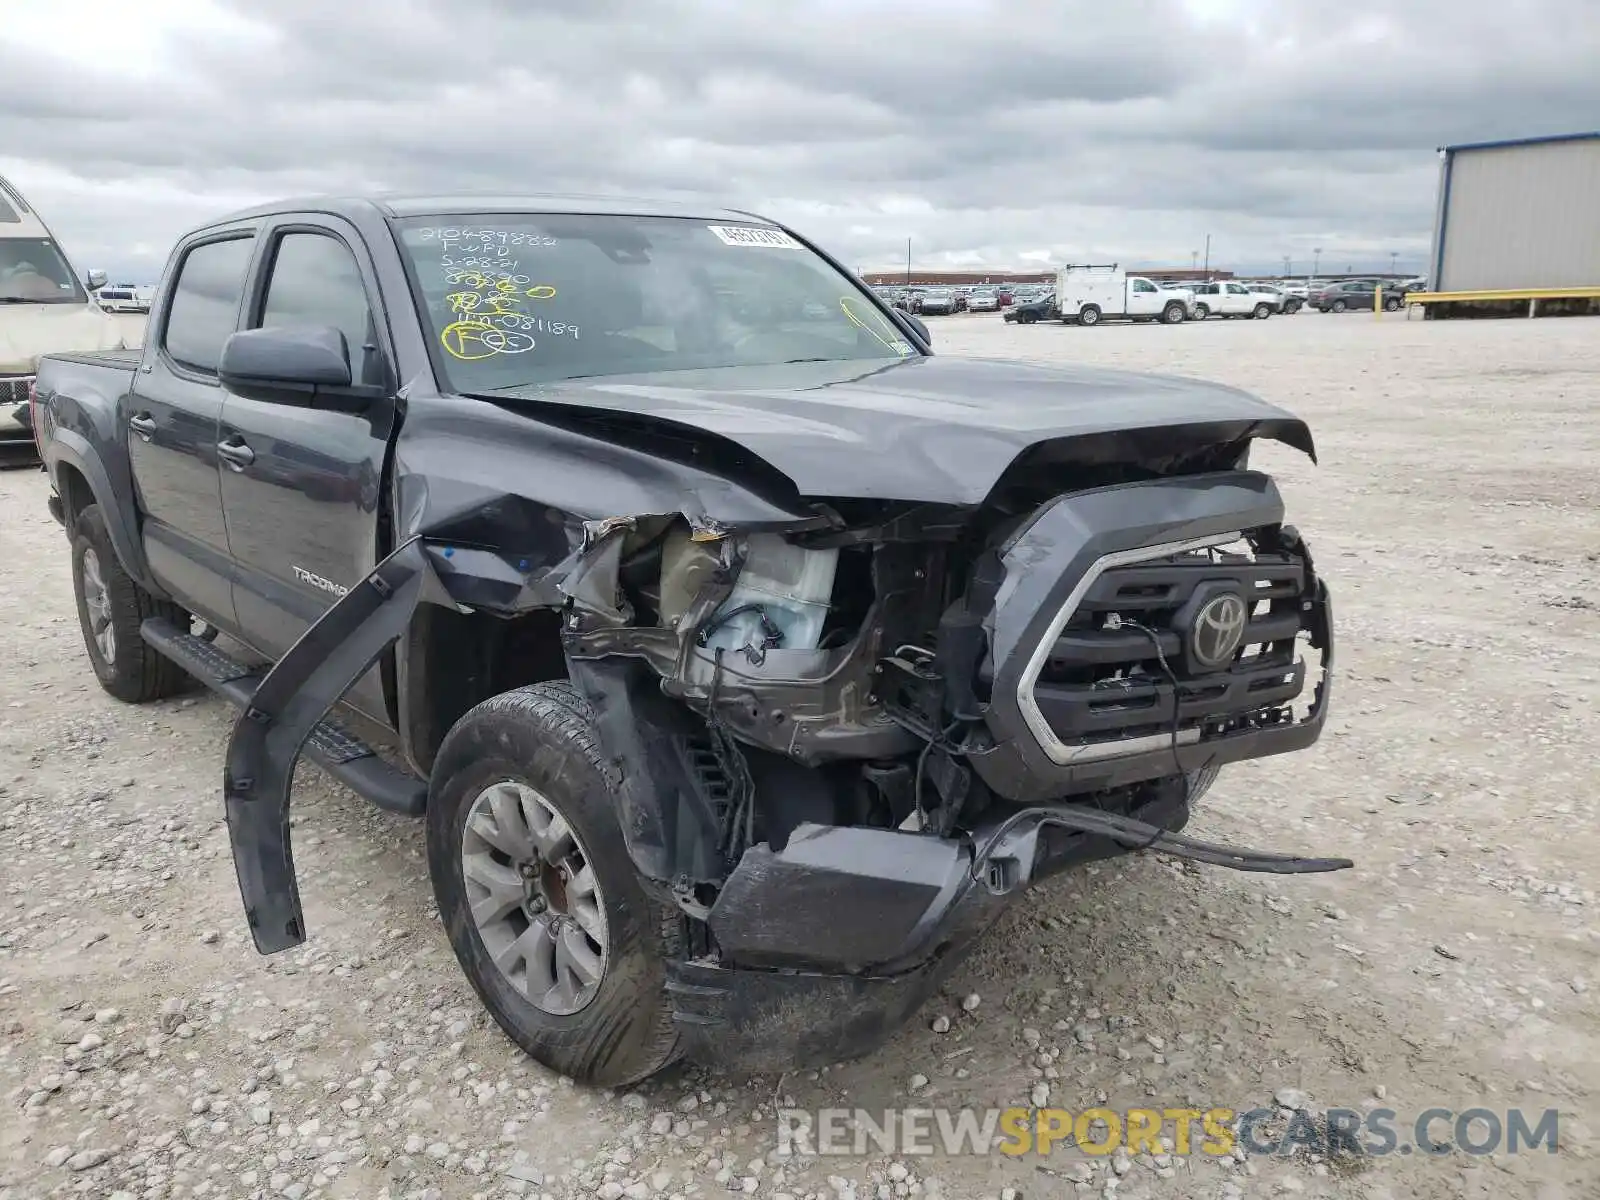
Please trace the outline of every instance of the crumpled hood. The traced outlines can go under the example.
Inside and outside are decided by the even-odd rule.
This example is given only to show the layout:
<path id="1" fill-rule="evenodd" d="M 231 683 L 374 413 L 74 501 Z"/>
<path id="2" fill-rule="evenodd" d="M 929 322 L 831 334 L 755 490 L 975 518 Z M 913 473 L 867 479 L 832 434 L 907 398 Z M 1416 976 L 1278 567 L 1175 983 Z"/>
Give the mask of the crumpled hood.
<path id="1" fill-rule="evenodd" d="M 125 346 L 116 320 L 92 304 L 40 304 L 0 304 L 0 375 L 31 374 L 36 370 L 38 357 L 44 353 L 119 349 Z"/>
<path id="2" fill-rule="evenodd" d="M 1316 457 L 1309 428 L 1291 414 L 1238 389 L 1196 380 L 1077 367 L 1049 367 L 1006 361 L 920 355 L 895 362 L 830 362 L 617 376 L 501 390 L 494 397 L 561 406 L 567 416 L 604 409 L 700 430 L 732 441 L 788 476 L 803 495 L 893 499 L 969 504 L 981 502 L 1009 465 L 1031 446 L 1054 439 L 1194 427 L 1211 442 L 1257 437 L 1275 438 Z"/>

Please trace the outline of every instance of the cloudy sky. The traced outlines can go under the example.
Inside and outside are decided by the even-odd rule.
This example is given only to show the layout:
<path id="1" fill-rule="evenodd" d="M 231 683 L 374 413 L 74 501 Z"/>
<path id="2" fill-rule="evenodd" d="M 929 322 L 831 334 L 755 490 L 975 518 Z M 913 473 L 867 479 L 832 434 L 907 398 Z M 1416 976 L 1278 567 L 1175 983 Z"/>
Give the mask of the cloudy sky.
<path id="1" fill-rule="evenodd" d="M 271 197 L 334 190 L 523 190 L 714 196 L 794 223 L 864 270 L 903 263 L 907 237 L 919 265 L 1018 267 L 1084 260 L 1186 265 L 1210 233 L 1214 265 L 1304 271 L 1318 245 L 1325 268 L 1422 267 L 1431 226 L 1439 144 L 1600 127 L 1600 4 L 1593 0 L 993 0 L 40 0 L 0 0 L 0 170 L 37 205 L 80 267 L 104 267 L 120 278 L 154 279 L 175 234 L 215 214 Z"/>

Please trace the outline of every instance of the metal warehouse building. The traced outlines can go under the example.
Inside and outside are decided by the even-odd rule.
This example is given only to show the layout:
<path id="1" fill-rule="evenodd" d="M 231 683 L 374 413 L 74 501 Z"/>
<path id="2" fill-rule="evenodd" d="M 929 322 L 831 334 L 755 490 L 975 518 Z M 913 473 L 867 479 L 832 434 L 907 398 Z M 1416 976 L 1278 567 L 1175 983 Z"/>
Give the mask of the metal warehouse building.
<path id="1" fill-rule="evenodd" d="M 1530 313 L 1547 301 L 1585 302 L 1600 299 L 1600 131 L 1566 135 L 1443 147 L 1428 295 L 1423 301 L 1529 302 Z"/>

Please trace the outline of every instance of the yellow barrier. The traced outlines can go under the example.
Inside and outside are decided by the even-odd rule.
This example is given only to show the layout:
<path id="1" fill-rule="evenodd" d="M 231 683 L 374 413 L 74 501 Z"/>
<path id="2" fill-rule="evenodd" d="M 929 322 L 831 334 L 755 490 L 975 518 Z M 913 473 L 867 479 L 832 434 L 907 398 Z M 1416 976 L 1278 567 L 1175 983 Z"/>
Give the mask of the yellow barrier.
<path id="1" fill-rule="evenodd" d="M 1409 294 L 1406 298 L 1407 302 L 1416 304 L 1508 300 L 1530 300 L 1576 298 L 1600 299 L 1600 286 L 1568 288 L 1492 290 L 1448 292 L 1418 292 Z"/>
<path id="2" fill-rule="evenodd" d="M 1383 284 L 1375 285 L 1374 292 L 1373 310 L 1375 317 L 1381 317 L 1382 311 Z"/>

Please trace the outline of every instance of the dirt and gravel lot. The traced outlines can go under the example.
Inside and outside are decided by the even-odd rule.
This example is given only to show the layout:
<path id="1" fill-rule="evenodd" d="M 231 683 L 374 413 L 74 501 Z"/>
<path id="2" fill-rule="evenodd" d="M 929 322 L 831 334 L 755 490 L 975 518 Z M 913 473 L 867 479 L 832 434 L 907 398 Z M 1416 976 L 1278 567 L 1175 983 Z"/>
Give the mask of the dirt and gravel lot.
<path id="1" fill-rule="evenodd" d="M 311 929 L 308 945 L 272 960 L 256 956 L 241 916 L 220 808 L 221 753 L 233 713 L 204 693 L 134 709 L 103 695 L 83 658 L 63 538 L 45 511 L 46 479 L 34 471 L 0 474 L 5 598 L 0 685 L 0 1197 L 715 1197 L 1207 1197 L 1467 1197 L 1563 1200 L 1600 1196 L 1600 857 L 1596 813 L 1600 781 L 1600 321 L 1432 322 L 1304 315 L 1170 328 L 1007 326 L 986 315 L 932 321 L 941 352 L 1085 362 L 1194 375 L 1245 387 L 1301 412 L 1318 432 L 1321 466 L 1271 446 L 1256 461 L 1276 473 L 1335 593 L 1339 643 L 1334 718 L 1314 751 L 1227 770 L 1190 832 L 1266 848 L 1352 855 L 1357 869 L 1330 877 L 1251 877 L 1144 856 L 1065 877 L 1022 903 L 913 1025 L 877 1056 L 821 1073 L 741 1081 L 685 1067 L 622 1095 L 585 1091 L 527 1062 L 479 1011 L 434 917 L 417 826 L 372 810 L 307 766 L 297 788 L 295 846 Z M 1063 1107 L 1391 1107 L 1403 1144 L 1422 1109 L 1560 1110 L 1560 1152 L 1322 1161 L 1268 1156 L 1092 1158 L 1069 1146 L 1038 1156 L 787 1158 L 778 1155 L 773 1107 L 1021 1106 L 1044 1097 Z"/>

